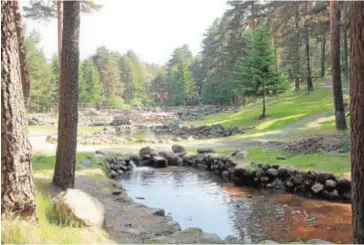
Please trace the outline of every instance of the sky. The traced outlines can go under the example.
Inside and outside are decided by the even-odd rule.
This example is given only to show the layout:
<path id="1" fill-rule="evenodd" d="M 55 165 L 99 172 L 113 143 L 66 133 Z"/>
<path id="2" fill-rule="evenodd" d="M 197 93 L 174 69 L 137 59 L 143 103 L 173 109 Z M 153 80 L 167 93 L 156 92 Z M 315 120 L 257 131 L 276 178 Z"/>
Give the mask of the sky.
<path id="1" fill-rule="evenodd" d="M 104 7 L 99 11 L 94 13 L 81 15 L 80 42 L 80 55 L 82 60 L 95 53 L 97 47 L 104 46 L 113 51 L 117 51 L 123 54 L 131 49 L 137 54 L 141 61 L 163 65 L 167 62 L 175 48 L 184 44 L 188 44 L 194 55 L 201 50 L 201 42 L 205 31 L 212 23 L 215 18 L 221 17 L 224 12 L 227 8 L 226 0 L 102 0 L 98 2 Z M 41 33 L 41 41 L 40 45 L 49 59 L 57 52 L 57 24 L 55 19 L 47 22 L 43 20 L 33 21 L 35 20 L 24 19 L 26 24 L 27 31 L 35 29 Z M 27 1 L 23 0 L 21 4 L 26 4 Z"/>

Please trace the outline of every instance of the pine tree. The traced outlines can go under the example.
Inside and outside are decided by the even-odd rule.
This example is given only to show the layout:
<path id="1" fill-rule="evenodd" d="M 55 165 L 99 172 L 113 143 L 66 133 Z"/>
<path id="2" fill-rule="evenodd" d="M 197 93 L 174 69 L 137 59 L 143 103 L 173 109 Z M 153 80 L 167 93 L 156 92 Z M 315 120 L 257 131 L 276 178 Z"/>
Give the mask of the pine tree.
<path id="1" fill-rule="evenodd" d="M 73 188 L 75 183 L 75 172 L 76 158 L 77 136 L 78 110 L 78 78 L 79 56 L 79 39 L 80 17 L 80 2 L 76 1 L 66 1 L 64 4 L 63 32 L 62 57 L 62 66 L 60 84 L 59 122 L 58 123 L 58 140 L 56 156 L 56 164 L 53 179 L 53 184 L 64 189 L 69 188 Z"/>
<path id="2" fill-rule="evenodd" d="M 241 93 L 245 96 L 262 97 L 262 113 L 259 118 L 264 118 L 266 115 L 266 96 L 271 95 L 275 89 L 278 93 L 282 88 L 282 81 L 279 75 L 275 70 L 275 63 L 273 57 L 271 45 L 266 25 L 261 24 L 256 27 L 256 29 L 247 33 L 248 39 L 248 47 L 245 56 L 241 57 L 237 64 L 235 74 L 234 72 L 235 80 Z"/>
<path id="3" fill-rule="evenodd" d="M 80 67 L 79 78 L 79 101 L 82 103 L 93 103 L 98 104 L 102 103 L 103 99 L 102 94 L 102 87 L 100 81 L 100 77 L 98 71 L 95 66 L 91 58 L 81 63 Z"/>

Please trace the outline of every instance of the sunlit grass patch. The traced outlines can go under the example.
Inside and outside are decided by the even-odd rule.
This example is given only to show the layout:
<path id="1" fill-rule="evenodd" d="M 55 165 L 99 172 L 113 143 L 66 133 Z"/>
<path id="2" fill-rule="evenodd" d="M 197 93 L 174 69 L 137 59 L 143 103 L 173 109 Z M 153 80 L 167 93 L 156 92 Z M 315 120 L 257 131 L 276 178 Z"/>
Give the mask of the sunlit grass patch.
<path id="1" fill-rule="evenodd" d="M 305 154 L 301 154 L 290 156 L 289 155 L 286 160 L 277 160 L 277 157 L 287 156 L 284 152 L 276 150 L 263 150 L 260 148 L 250 148 L 248 150 L 249 156 L 251 160 L 268 164 L 291 165 L 301 169 L 307 170 L 311 170 L 331 172 L 339 174 L 347 174 L 350 170 L 350 160 L 348 155 L 340 155 L 325 153 Z"/>

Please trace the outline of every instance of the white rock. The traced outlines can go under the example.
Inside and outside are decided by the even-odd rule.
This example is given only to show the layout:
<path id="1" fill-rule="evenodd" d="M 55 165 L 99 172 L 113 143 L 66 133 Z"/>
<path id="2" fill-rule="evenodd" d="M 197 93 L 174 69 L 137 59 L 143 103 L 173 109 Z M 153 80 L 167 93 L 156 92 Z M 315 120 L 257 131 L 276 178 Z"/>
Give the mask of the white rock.
<path id="1" fill-rule="evenodd" d="M 95 198 L 84 192 L 80 190 L 76 189 L 68 189 L 58 194 L 54 199 L 55 211 L 56 211 L 60 219 L 65 218 L 71 219 L 73 221 L 85 226 L 93 226 L 102 227 L 104 224 L 105 216 L 105 212 L 103 204 Z"/>

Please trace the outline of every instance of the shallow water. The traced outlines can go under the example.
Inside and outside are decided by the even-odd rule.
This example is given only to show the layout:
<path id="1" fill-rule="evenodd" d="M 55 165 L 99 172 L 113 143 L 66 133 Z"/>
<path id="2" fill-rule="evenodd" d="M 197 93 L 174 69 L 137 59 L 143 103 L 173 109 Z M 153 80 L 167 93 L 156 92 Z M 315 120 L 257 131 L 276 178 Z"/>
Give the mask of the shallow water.
<path id="1" fill-rule="evenodd" d="M 238 237 L 246 242 L 255 242 L 266 239 L 282 242 L 303 241 L 315 238 L 338 243 L 351 243 L 351 210 L 349 204 L 335 203 L 319 200 L 307 199 L 293 195 L 275 193 L 265 190 L 237 187 L 231 184 L 223 183 L 220 178 L 208 172 L 204 172 L 190 168 L 170 167 L 166 169 L 153 169 L 143 166 L 121 180 L 122 186 L 127 190 L 130 197 L 137 202 L 142 203 L 148 206 L 162 208 L 180 224 L 182 229 L 189 227 L 200 227 L 206 232 L 216 233 L 224 239 L 228 234 Z"/>

